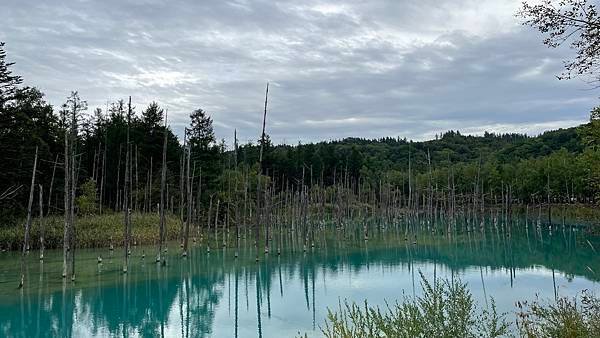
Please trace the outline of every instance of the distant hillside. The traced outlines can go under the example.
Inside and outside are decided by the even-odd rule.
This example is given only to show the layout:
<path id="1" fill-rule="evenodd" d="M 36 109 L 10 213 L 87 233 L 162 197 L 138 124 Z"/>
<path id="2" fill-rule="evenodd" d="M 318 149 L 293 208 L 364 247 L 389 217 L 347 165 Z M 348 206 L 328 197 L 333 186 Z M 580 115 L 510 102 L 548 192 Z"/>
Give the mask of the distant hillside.
<path id="1" fill-rule="evenodd" d="M 358 164 L 382 170 L 407 170 L 410 155 L 412 168 L 417 171 L 422 170 L 427 166 L 429 153 L 432 165 L 435 166 L 482 161 L 495 161 L 499 163 L 508 163 L 547 156 L 562 149 L 571 154 L 581 154 L 585 148 L 580 137 L 582 126 L 549 131 L 537 136 L 529 136 L 522 134 L 502 134 L 486 133 L 482 136 L 463 135 L 458 131 L 448 131 L 435 140 L 413 142 L 405 139 L 386 137 L 378 139 L 348 138 L 341 140 L 304 144 L 290 145 L 267 146 L 266 167 L 287 171 L 295 169 L 301 170 L 302 164 L 308 167 L 313 166 L 313 171 L 320 172 L 322 167 L 327 173 L 332 173 L 334 169 L 343 170 L 347 167 L 352 171 Z M 240 153 L 247 164 L 255 163 L 259 152 L 256 146 L 245 145 L 240 148 Z"/>
<path id="2" fill-rule="evenodd" d="M 313 183 L 322 182 L 326 185 L 333 184 L 334 180 L 347 179 L 355 185 L 359 182 L 376 185 L 384 181 L 391 184 L 407 186 L 409 178 L 409 156 L 411 168 L 410 175 L 418 188 L 427 186 L 430 167 L 432 182 L 442 188 L 447 186 L 449 177 L 454 177 L 458 190 L 469 191 L 477 179 L 483 181 L 484 189 L 497 192 L 509 185 L 516 196 L 523 199 L 547 197 L 548 181 L 551 195 L 563 200 L 579 197 L 579 200 L 592 201 L 600 189 L 600 180 L 595 172 L 600 172 L 600 153 L 584 146 L 581 134 L 588 125 L 549 131 L 537 136 L 529 136 L 521 134 L 500 134 L 486 133 L 482 136 L 461 135 L 458 131 L 448 131 L 435 140 L 412 142 L 405 139 L 386 137 L 379 139 L 348 138 L 341 140 L 295 145 L 266 145 L 264 167 L 276 181 L 288 180 L 293 183 L 301 179 L 304 172 L 306 182 L 310 181 L 311 169 Z M 242 145 L 237 156 L 248 165 L 255 164 L 258 157 L 258 147 L 254 145 Z"/>

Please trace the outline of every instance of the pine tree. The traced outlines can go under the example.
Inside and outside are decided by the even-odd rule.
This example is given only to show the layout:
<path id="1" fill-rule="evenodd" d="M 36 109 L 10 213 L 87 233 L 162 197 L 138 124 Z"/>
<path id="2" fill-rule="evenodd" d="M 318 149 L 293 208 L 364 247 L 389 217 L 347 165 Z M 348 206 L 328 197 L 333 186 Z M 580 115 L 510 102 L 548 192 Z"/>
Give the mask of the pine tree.
<path id="1" fill-rule="evenodd" d="M 201 109 L 198 109 L 193 111 L 190 115 L 191 122 L 190 127 L 188 131 L 189 141 L 192 150 L 200 150 L 204 151 L 208 149 L 216 140 L 214 132 L 212 125 L 212 119 L 207 115 L 205 111 Z"/>
<path id="2" fill-rule="evenodd" d="M 160 128 L 163 120 L 164 111 L 156 102 L 152 102 L 142 113 L 142 122 L 146 130 L 147 129 L 156 129 Z"/>
<path id="3" fill-rule="evenodd" d="M 6 53 L 4 49 L 5 43 L 0 41 L 0 110 L 6 102 L 12 100 L 17 93 L 18 89 L 18 85 L 22 83 L 22 78 L 19 76 L 13 75 L 9 68 L 15 63 L 6 62 Z"/>

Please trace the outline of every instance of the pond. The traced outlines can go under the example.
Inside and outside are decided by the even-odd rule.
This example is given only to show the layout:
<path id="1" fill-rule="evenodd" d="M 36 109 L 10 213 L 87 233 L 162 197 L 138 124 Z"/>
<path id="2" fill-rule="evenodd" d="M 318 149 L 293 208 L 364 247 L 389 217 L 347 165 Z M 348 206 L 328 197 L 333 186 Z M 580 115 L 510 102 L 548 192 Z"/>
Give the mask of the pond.
<path id="1" fill-rule="evenodd" d="M 538 298 L 552 300 L 557 296 L 573 296 L 585 289 L 597 291 L 600 270 L 599 239 L 586 235 L 583 228 L 563 225 L 551 227 L 519 221 L 509 227 L 491 224 L 473 230 L 448 233 L 422 225 L 418 233 L 410 232 L 401 224 L 386 226 L 369 225 L 369 241 L 364 240 L 361 225 L 341 230 L 329 227 L 316 232 L 314 248 L 310 244 L 304 252 L 302 242 L 290 231 L 274 233 L 271 254 L 260 253 L 260 260 L 256 263 L 253 236 L 242 230 L 239 258 L 234 258 L 235 248 L 221 248 L 222 239 L 211 237 L 212 249 L 208 253 L 206 240 L 191 241 L 191 250 L 186 258 L 181 258 L 178 243 L 169 243 L 167 266 L 155 263 L 156 248 L 152 246 L 133 246 L 130 258 L 129 273 L 122 274 L 123 250 L 95 249 L 76 250 L 76 282 L 62 278 L 62 250 L 47 251 L 43 263 L 33 251 L 27 256 L 25 286 L 17 290 L 20 275 L 19 252 L 0 253 L 0 337 L 43 337 L 47 336 L 76 337 L 114 336 L 219 337 L 292 337 L 300 333 L 320 337 L 319 327 L 325 324 L 328 308 L 335 309 L 345 300 L 381 305 L 421 294 L 419 272 L 426 277 L 458 278 L 467 283 L 480 308 L 488 306 L 490 296 L 494 298 L 500 312 L 507 312 L 508 321 L 514 322 L 515 301 Z M 279 240 L 282 244 L 280 256 L 274 249 Z"/>

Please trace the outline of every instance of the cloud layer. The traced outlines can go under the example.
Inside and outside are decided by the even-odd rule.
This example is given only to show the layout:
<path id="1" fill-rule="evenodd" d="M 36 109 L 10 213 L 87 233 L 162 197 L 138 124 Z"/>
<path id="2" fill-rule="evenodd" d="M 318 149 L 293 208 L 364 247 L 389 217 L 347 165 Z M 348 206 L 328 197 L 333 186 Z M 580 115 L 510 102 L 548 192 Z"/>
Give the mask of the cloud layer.
<path id="1" fill-rule="evenodd" d="M 591 107 L 598 103 L 597 95 L 580 80 L 560 81 L 555 79 L 570 51 L 547 49 L 536 32 L 521 26 L 514 16 L 520 1 L 428 0 L 415 2 L 406 0 L 278 1 L 249 0 L 207 1 L 112 0 L 98 1 L 53 0 L 49 1 L 4 0 L 0 12 L 0 40 L 6 41 L 9 58 L 16 62 L 15 72 L 24 76 L 26 83 L 40 87 L 52 104 L 60 105 L 71 90 L 78 90 L 91 107 L 104 107 L 107 101 L 131 96 L 139 111 L 154 99 L 168 109 L 172 125 L 180 134 L 192 109 L 203 108 L 213 115 L 217 137 L 230 140 L 236 127 L 242 141 L 258 139 L 265 84 L 270 81 L 268 132 L 275 142 L 296 143 L 353 136 L 374 138 L 386 136 L 428 139 L 445 130 L 458 129 L 467 133 L 480 133 L 484 131 L 537 133 L 543 130 L 572 125 L 585 121 Z"/>

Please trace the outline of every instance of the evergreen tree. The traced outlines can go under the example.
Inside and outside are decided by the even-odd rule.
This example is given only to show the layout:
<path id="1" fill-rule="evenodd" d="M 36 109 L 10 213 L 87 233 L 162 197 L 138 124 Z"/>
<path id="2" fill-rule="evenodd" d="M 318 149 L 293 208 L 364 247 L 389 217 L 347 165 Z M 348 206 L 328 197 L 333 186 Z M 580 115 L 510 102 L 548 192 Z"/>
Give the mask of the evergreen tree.
<path id="1" fill-rule="evenodd" d="M 202 170 L 202 178 L 203 190 L 209 192 L 215 191 L 219 186 L 218 181 L 223 170 L 221 159 L 221 152 L 220 147 L 216 144 L 216 140 L 212 124 L 212 120 L 203 109 L 196 109 L 190 115 L 190 126 L 187 130 L 187 141 L 191 148 L 191 160 L 195 165 L 196 171 L 192 174 L 197 177 Z M 209 195 L 204 193 L 204 198 Z"/>
<path id="2" fill-rule="evenodd" d="M 0 41 L 0 109 L 9 101 L 15 98 L 18 90 L 18 86 L 22 83 L 22 79 L 20 76 L 12 75 L 12 71 L 9 69 L 14 63 L 6 61 L 6 53 L 4 49 L 5 43 Z"/>
<path id="3" fill-rule="evenodd" d="M 141 120 L 146 129 L 156 129 L 162 126 L 163 117 L 164 115 L 164 111 L 156 102 L 152 102 L 142 113 L 142 117 Z"/>
<path id="4" fill-rule="evenodd" d="M 188 141 L 192 148 L 192 151 L 197 151 L 199 150 L 204 151 L 208 150 L 210 146 L 214 144 L 216 140 L 213 129 L 212 120 L 203 109 L 195 109 L 190 115 L 191 122 L 188 131 Z"/>

